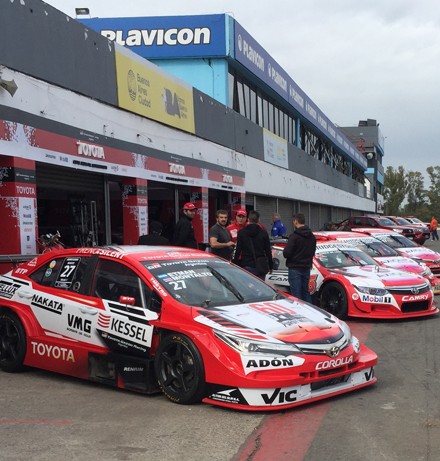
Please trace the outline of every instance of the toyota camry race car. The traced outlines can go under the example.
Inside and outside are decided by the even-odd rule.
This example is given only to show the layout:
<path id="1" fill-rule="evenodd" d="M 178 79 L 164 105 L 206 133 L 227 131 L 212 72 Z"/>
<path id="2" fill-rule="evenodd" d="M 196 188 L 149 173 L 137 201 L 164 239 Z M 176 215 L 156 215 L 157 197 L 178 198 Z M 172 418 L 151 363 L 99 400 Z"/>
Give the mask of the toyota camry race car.
<path id="1" fill-rule="evenodd" d="M 399 270 L 403 270 L 421 275 L 427 279 L 432 286 L 434 294 L 440 294 L 440 278 L 434 275 L 424 262 L 418 262 L 406 256 L 402 256 L 395 250 L 382 241 L 372 236 L 357 232 L 341 232 L 337 231 L 331 232 L 320 232 L 314 232 L 316 237 L 322 240 L 335 240 L 353 245 L 360 249 L 372 257 L 375 261 L 384 266 Z"/>
<path id="2" fill-rule="evenodd" d="M 239 267 L 205 252 L 175 247 L 128 246 L 120 247 L 68 249 L 44 254 L 0 277 L 0 368 L 10 373 L 29 366 L 145 393 L 161 391 L 174 403 L 188 404 L 200 401 L 243 410 L 272 410 L 283 409 L 351 391 L 375 383 L 374 368 L 377 361 L 376 354 L 358 341 L 344 322 L 321 310 L 279 292 Z"/>
<path id="3" fill-rule="evenodd" d="M 358 231 L 373 236 L 394 249 L 400 254 L 410 258 L 417 262 L 424 263 L 432 271 L 434 275 L 440 275 L 440 253 L 434 251 L 423 246 L 418 245 L 411 240 L 398 233 L 381 229 L 375 229 L 361 228 L 356 230 Z"/>
<path id="4" fill-rule="evenodd" d="M 432 289 L 430 283 L 423 277 L 412 273 L 395 270 L 379 265 L 368 255 L 352 245 L 341 242 L 322 242 L 318 240 L 309 283 L 309 288 L 313 302 L 322 308 L 340 318 L 351 317 L 386 318 L 406 318 L 432 315 L 438 312 L 434 302 Z M 274 271 L 266 276 L 266 281 L 280 290 L 289 291 L 288 272 L 283 254 L 285 242 L 273 244 Z"/>

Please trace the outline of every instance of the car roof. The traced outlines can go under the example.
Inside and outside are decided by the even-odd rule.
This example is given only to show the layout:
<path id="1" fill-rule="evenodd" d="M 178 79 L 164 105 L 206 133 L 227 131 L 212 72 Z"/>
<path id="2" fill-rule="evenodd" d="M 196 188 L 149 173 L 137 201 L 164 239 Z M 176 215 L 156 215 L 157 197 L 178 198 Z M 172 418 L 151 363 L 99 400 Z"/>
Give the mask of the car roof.
<path id="1" fill-rule="evenodd" d="M 327 241 L 336 239 L 340 237 L 345 238 L 354 238 L 358 237 L 359 238 L 367 237 L 365 233 L 354 231 L 316 231 L 318 232 L 314 232 L 314 234 L 317 239 L 317 241 L 323 241 L 327 240 Z"/>
<path id="2" fill-rule="evenodd" d="M 356 231 L 366 234 L 378 234 L 397 235 L 401 235 L 401 234 L 397 232 L 393 232 L 391 229 L 379 228 L 356 228 Z"/>
<path id="3" fill-rule="evenodd" d="M 171 246 L 123 245 L 108 245 L 110 246 L 70 248 L 54 252 L 50 252 L 40 256 L 40 258 L 46 256 L 50 259 L 51 257 L 67 255 L 65 256 L 93 255 L 104 256 L 120 260 L 125 259 L 129 259 L 139 261 L 157 260 L 188 259 L 215 258 L 215 255 L 199 250 L 191 248 Z"/>

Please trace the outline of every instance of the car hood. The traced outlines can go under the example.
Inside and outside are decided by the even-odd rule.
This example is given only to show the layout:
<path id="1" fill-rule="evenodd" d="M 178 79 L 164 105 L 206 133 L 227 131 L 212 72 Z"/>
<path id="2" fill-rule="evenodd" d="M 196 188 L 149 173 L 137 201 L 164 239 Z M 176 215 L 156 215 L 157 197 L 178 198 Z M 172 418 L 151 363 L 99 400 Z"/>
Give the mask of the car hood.
<path id="1" fill-rule="evenodd" d="M 397 256 L 387 257 L 374 257 L 375 260 L 383 264 L 388 267 L 395 269 L 408 271 L 421 274 L 425 269 L 419 264 L 410 258 L 401 256 Z"/>
<path id="2" fill-rule="evenodd" d="M 405 254 L 410 258 L 415 258 L 420 259 L 424 261 L 440 261 L 440 254 L 428 248 L 422 247 L 406 247 L 396 249 L 401 253 Z"/>
<path id="3" fill-rule="evenodd" d="M 379 287 L 387 286 L 388 287 L 415 285 L 419 285 L 427 282 L 424 278 L 416 274 L 374 265 L 367 265 L 332 269 L 328 269 L 331 273 L 343 275 L 349 279 L 352 284 L 359 284 L 359 277 L 363 278 L 362 283 L 364 286 Z"/>
<path id="4" fill-rule="evenodd" d="M 344 337 L 343 322 L 331 315 L 306 303 L 297 301 L 292 298 L 287 298 L 281 300 L 224 306 L 210 309 L 200 308 L 194 308 L 194 320 L 211 328 L 217 330 L 237 336 L 257 341 L 278 342 L 288 342 L 298 344 L 330 344 Z"/>

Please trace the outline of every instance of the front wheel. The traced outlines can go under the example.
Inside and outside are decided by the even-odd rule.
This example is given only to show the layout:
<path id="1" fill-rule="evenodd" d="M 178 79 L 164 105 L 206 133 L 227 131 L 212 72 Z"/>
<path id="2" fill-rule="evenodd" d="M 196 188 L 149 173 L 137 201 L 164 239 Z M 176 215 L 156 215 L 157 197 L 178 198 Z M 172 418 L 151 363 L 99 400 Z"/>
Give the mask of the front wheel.
<path id="1" fill-rule="evenodd" d="M 178 333 L 173 333 L 163 338 L 160 342 L 155 355 L 155 370 L 159 385 L 162 391 L 171 401 L 181 404 L 189 404 L 198 402 L 203 398 L 205 389 L 205 377 L 203 361 L 200 352 L 191 340 L 187 337 Z"/>
<path id="2" fill-rule="evenodd" d="M 3 371 L 10 372 L 17 372 L 23 370 L 23 364 L 26 352 L 26 335 L 23 327 L 17 315 L 11 312 L 5 312 L 0 313 L 0 367 Z"/>
<path id="3" fill-rule="evenodd" d="M 347 297 L 346 293 L 344 289 L 339 283 L 335 282 L 330 282 L 323 287 L 320 297 L 320 307 L 339 318 L 342 319 L 346 318 L 348 314 L 348 304 Z"/>

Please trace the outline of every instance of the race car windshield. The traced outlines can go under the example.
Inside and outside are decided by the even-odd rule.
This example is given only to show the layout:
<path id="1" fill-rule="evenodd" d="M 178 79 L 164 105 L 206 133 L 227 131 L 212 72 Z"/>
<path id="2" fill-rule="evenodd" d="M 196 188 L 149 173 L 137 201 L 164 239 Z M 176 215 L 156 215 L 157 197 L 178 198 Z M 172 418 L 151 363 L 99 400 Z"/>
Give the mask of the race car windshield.
<path id="1" fill-rule="evenodd" d="M 386 226 L 395 226 L 395 224 L 391 219 L 387 218 L 379 218 L 378 221 L 381 225 Z"/>
<path id="2" fill-rule="evenodd" d="M 315 256 L 318 261 L 326 268 L 332 269 L 333 268 L 339 268 L 355 266 L 374 265 L 378 265 L 371 257 L 364 253 L 360 251 L 354 250 L 338 250 L 340 249 L 331 252 L 319 253 L 318 252 Z"/>
<path id="3" fill-rule="evenodd" d="M 400 225 L 411 225 L 411 222 L 406 219 L 398 217 L 396 218 L 395 218 L 397 223 Z"/>
<path id="4" fill-rule="evenodd" d="M 392 248 L 401 248 L 414 247 L 418 247 L 418 245 L 409 239 L 399 234 L 395 234 L 391 235 L 387 235 L 379 236 L 378 234 L 377 238 L 381 240 L 384 243 Z"/>
<path id="5" fill-rule="evenodd" d="M 209 258 L 209 259 L 178 260 L 147 262 L 143 263 L 167 292 L 175 299 L 181 303 L 191 306 L 203 307 L 207 308 L 235 304 L 273 300 L 281 296 L 277 291 L 241 269 L 220 259 Z"/>
<path id="6" fill-rule="evenodd" d="M 373 257 L 382 256 L 400 256 L 394 249 L 387 245 L 379 241 L 374 242 L 362 242 L 365 248 L 358 247 Z"/>

